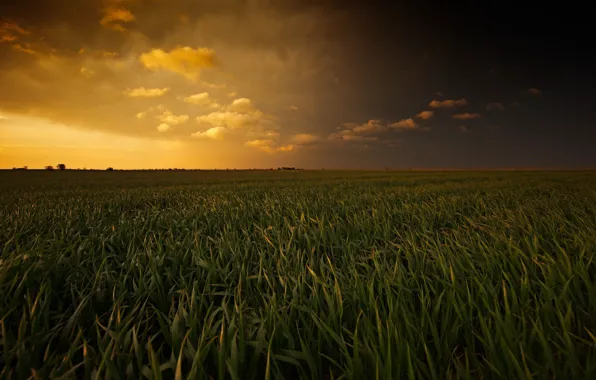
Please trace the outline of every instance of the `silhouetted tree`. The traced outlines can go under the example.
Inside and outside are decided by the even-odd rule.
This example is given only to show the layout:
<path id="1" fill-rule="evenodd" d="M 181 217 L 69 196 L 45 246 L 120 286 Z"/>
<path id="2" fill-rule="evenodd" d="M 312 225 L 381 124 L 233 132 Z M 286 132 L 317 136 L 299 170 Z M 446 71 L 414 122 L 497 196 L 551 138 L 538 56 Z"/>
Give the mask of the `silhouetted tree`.
<path id="1" fill-rule="evenodd" d="M 45 169 L 49 171 L 53 171 L 54 169 L 54 167 L 50 165 L 46 166 Z"/>
<path id="2" fill-rule="evenodd" d="M 108 171 L 114 171 L 113 167 L 109 167 L 105 170 Z"/>
<path id="3" fill-rule="evenodd" d="M 58 164 L 57 167 L 58 170 L 64 171 L 66 169 L 66 165 L 64 164 Z"/>

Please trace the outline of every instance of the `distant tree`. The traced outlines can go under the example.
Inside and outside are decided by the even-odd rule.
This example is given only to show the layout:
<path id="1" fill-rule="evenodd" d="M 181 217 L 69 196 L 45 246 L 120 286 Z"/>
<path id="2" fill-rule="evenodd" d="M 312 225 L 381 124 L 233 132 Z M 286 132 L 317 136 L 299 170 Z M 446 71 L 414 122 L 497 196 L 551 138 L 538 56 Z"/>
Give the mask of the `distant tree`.
<path id="1" fill-rule="evenodd" d="M 57 167 L 57 169 L 62 171 L 66 170 L 66 165 L 64 164 L 58 164 Z"/>
<path id="2" fill-rule="evenodd" d="M 109 167 L 105 170 L 108 171 L 114 171 L 113 167 Z"/>
<path id="3" fill-rule="evenodd" d="M 54 170 L 54 167 L 50 165 L 46 166 L 45 165 L 45 170 L 52 171 Z"/>

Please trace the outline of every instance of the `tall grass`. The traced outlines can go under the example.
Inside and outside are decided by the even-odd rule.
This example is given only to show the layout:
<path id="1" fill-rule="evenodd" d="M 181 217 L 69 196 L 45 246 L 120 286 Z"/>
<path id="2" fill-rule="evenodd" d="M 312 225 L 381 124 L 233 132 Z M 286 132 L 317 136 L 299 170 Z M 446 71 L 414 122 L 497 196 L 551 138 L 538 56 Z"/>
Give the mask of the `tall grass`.
<path id="1" fill-rule="evenodd" d="M 592 173 L 269 173 L 0 173 L 0 378 L 48 378 L 259 379 L 263 378 L 364 379 L 596 378 L 596 176 Z"/>

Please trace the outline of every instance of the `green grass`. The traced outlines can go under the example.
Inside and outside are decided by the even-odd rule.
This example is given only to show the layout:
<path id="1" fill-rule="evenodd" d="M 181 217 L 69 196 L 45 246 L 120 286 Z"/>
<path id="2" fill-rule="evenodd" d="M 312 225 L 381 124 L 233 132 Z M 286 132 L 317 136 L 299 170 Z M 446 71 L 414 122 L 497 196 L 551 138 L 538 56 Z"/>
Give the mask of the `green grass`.
<path id="1" fill-rule="evenodd" d="M 141 378 L 268 379 L 279 378 L 346 379 L 549 378 L 596 379 L 596 172 L 486 172 L 482 173 L 350 172 L 1 172 L 0 177 L 0 378 Z"/>

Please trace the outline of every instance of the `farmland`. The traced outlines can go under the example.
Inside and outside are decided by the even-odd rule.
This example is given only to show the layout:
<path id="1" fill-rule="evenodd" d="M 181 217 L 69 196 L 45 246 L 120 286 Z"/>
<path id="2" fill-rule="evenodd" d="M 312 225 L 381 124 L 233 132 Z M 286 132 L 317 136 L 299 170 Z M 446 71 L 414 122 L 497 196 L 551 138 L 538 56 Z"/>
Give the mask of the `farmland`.
<path id="1" fill-rule="evenodd" d="M 344 379 L 547 378 L 596 378 L 596 172 L 309 172 L 226 172 L 0 172 L 0 378 L 165 378 L 246 379 L 279 378 Z"/>

